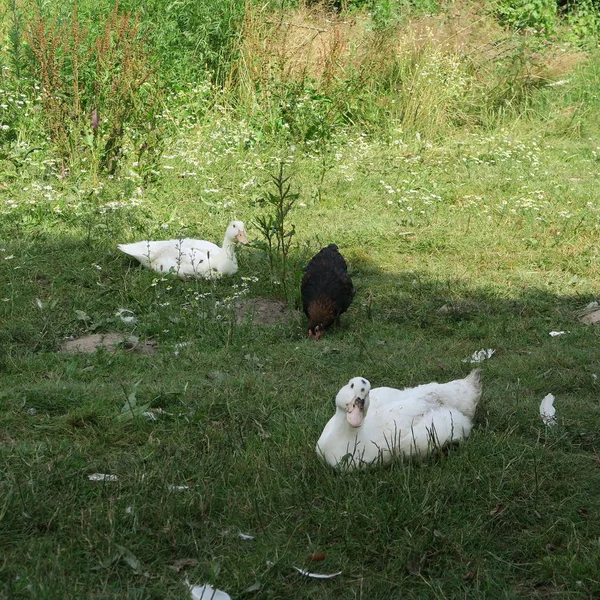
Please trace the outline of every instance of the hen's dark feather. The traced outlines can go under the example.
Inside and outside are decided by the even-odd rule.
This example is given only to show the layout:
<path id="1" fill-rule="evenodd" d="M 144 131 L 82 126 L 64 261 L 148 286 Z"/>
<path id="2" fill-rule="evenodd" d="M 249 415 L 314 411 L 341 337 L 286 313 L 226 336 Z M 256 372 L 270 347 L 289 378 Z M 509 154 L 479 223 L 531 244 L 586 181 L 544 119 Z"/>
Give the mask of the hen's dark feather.
<path id="1" fill-rule="evenodd" d="M 301 289 L 303 308 L 309 322 L 309 327 L 311 331 L 319 324 L 323 330 L 328 327 L 343 313 L 347 310 L 356 292 L 351 279 L 347 272 L 347 265 L 335 244 L 330 244 L 315 255 L 304 269 L 305 273 L 301 283 Z"/>

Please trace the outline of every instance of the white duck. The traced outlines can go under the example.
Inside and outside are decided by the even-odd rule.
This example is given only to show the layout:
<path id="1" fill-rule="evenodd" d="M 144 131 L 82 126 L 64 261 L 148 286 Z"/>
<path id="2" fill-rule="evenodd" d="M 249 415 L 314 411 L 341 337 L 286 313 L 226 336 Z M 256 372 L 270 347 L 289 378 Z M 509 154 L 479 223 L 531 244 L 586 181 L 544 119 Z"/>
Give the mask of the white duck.
<path id="1" fill-rule="evenodd" d="M 238 265 L 235 253 L 235 242 L 248 243 L 243 221 L 232 221 L 227 228 L 223 243 L 221 248 L 211 242 L 189 238 L 158 241 L 144 241 L 128 244 L 121 244 L 117 247 L 123 252 L 139 260 L 141 264 L 159 273 L 167 273 L 171 270 L 182 279 L 191 278 L 217 278 L 224 275 L 234 275 L 237 271 Z"/>
<path id="2" fill-rule="evenodd" d="M 463 379 L 441 384 L 435 382 L 402 390 L 386 387 L 372 389 L 368 380 L 360 377 L 353 378 L 338 393 L 336 399 L 336 412 L 325 427 L 317 443 L 317 452 L 330 465 L 348 469 L 361 468 L 376 461 L 387 464 L 397 455 L 411 456 L 416 455 L 425 456 L 435 449 L 466 438 L 470 433 L 475 410 L 481 394 L 481 387 L 478 368 Z"/>

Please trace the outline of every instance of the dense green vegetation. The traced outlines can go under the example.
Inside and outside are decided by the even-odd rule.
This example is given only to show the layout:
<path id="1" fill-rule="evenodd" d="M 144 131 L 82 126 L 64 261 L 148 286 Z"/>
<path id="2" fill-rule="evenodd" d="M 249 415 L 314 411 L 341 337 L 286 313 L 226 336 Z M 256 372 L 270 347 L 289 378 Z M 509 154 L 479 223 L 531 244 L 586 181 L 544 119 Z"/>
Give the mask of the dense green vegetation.
<path id="1" fill-rule="evenodd" d="M 296 3 L 121 1 L 46 3 L 13 0 L 2 9 L 0 63 L 0 571 L 0 596 L 10 598 L 189 598 L 185 583 L 212 583 L 236 598 L 594 598 L 600 595 L 597 567 L 600 526 L 598 327 L 580 322 L 578 311 L 598 298 L 600 207 L 596 199 L 600 144 L 600 62 L 596 51 L 598 17 L 594 2 L 342 2 L 328 9 Z M 398 461 L 389 468 L 342 474 L 323 466 L 313 449 L 333 409 L 332 397 L 350 378 L 361 374 L 374 384 L 398 387 L 463 377 L 472 367 L 467 358 L 483 347 L 497 352 L 483 363 L 483 395 L 472 436 L 461 446 L 423 462 Z M 301 268 L 317 249 L 336 242 L 348 261 L 358 295 L 339 327 L 315 344 L 306 334 L 303 316 L 268 328 L 249 316 L 239 319 L 236 304 L 249 298 L 277 298 L 297 311 Z M 238 249 L 239 271 L 235 277 L 212 282 L 182 281 L 143 269 L 116 249 L 117 242 L 190 236 L 220 242 L 228 221 L 242 219 L 254 246 Z M 295 202 L 281 229 L 292 232 L 284 284 L 278 255 L 271 266 L 261 233 L 276 205 L 272 178 L 283 164 Z M 127 346 L 78 355 L 61 351 L 69 338 L 114 331 L 155 343 L 155 353 L 145 354 Z M 555 394 L 559 426 L 546 428 L 539 418 L 539 402 L 548 392 Z M 304 578 L 293 567 L 343 575 L 324 581 Z M 90 481 L 93 473 L 116 475 L 116 481 Z M 323 563 L 308 560 L 317 551 L 326 555 Z"/>

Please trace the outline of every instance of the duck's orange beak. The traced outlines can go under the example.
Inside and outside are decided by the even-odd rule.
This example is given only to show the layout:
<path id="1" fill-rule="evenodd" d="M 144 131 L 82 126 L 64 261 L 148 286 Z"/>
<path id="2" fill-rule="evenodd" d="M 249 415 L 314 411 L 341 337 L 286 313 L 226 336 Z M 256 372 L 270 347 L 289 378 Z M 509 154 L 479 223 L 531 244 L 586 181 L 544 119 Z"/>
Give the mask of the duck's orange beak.
<path id="1" fill-rule="evenodd" d="M 248 244 L 248 239 L 245 231 L 244 230 L 240 230 L 237 235 L 235 239 L 239 242 L 243 244 Z"/>

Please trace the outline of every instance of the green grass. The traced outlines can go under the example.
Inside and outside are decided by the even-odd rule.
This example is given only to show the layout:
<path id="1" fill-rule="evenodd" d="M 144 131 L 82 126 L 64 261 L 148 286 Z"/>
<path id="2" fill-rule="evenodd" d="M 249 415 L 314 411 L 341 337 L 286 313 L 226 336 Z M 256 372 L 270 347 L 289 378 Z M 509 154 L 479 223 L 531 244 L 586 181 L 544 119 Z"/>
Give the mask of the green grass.
<path id="1" fill-rule="evenodd" d="M 340 129 L 320 148 L 329 154 L 323 161 L 309 143 L 293 148 L 218 109 L 196 124 L 191 106 L 174 106 L 169 118 L 181 134 L 168 141 L 158 177 L 146 185 L 127 167 L 96 184 L 85 169 L 60 179 L 45 148 L 16 161 L 0 155 L 0 287 L 0 596 L 10 598 L 189 598 L 184 583 L 212 583 L 237 598 L 283 599 L 508 598 L 594 598 L 600 595 L 598 568 L 600 530 L 599 329 L 580 323 L 575 312 L 598 297 L 600 208 L 596 198 L 600 154 L 598 56 L 588 66 L 572 74 L 567 85 L 540 90 L 531 111 L 485 131 L 459 130 L 436 142 L 398 131 L 385 141 L 355 128 Z M 252 221 L 267 210 L 261 200 L 280 159 L 286 159 L 293 189 L 302 194 L 289 219 L 295 226 L 289 308 L 298 308 L 300 267 L 322 246 L 334 241 L 347 259 L 358 293 L 341 326 L 316 343 L 307 337 L 305 320 L 268 328 L 249 322 L 236 325 L 230 303 L 238 297 L 279 297 L 282 288 L 271 281 L 267 259 L 257 248 L 239 248 L 239 275 L 217 282 L 173 280 L 143 269 L 116 249 L 116 243 L 187 235 L 220 242 L 229 219 L 244 219 L 250 239 L 258 235 Z M 460 446 L 424 462 L 401 461 L 360 473 L 337 473 L 323 464 L 313 450 L 340 387 L 356 375 L 368 377 L 373 385 L 402 387 L 463 377 L 473 366 L 462 361 L 481 348 L 495 348 L 496 354 L 483 364 L 483 395 L 472 436 Z M 147 357 L 124 349 L 71 356 L 59 350 L 68 337 L 113 330 L 157 341 L 157 354 Z M 539 419 L 539 402 L 553 392 L 560 425 L 547 429 Z M 130 395 L 157 414 L 157 421 L 121 412 Z M 327 581 L 305 579 L 293 567 L 344 575 Z M 119 307 L 133 310 L 137 321 L 127 325 L 116 315 Z M 184 557 L 198 561 L 179 573 L 168 567 Z M 91 482 L 92 473 L 117 474 L 118 481 Z M 309 555 L 323 551 L 325 562 L 311 563 Z M 568 332 L 553 339 L 550 330 Z"/>

